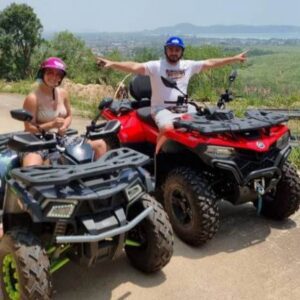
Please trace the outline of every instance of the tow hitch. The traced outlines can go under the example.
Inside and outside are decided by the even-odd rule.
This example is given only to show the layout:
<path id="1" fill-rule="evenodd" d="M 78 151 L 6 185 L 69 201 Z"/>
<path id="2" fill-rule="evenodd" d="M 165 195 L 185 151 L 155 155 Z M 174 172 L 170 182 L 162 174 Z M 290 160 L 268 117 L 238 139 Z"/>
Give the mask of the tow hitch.
<path id="1" fill-rule="evenodd" d="M 254 188 L 257 193 L 258 197 L 258 203 L 257 210 L 257 214 L 260 215 L 262 207 L 262 197 L 265 193 L 265 179 L 263 178 L 259 179 L 255 179 L 254 182 Z"/>

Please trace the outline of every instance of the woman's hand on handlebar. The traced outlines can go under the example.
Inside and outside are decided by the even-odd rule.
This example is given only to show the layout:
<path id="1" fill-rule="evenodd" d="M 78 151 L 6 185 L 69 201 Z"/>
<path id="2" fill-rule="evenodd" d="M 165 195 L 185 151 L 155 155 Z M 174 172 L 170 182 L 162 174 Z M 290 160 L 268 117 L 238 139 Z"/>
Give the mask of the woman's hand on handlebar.
<path id="1" fill-rule="evenodd" d="M 60 136 L 64 136 L 66 134 L 67 128 L 63 126 L 62 127 L 58 129 L 58 133 Z"/>
<path id="2" fill-rule="evenodd" d="M 65 119 L 60 117 L 56 117 L 53 121 L 53 128 L 57 128 L 59 129 L 63 127 L 64 125 Z"/>

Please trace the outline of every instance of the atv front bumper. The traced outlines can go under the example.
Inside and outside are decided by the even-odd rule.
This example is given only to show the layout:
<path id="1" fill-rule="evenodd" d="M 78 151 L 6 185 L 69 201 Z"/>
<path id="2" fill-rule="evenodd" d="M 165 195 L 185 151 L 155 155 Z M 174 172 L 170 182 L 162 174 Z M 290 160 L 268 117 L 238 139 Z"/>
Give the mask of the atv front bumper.
<path id="1" fill-rule="evenodd" d="M 143 211 L 132 220 L 127 223 L 127 224 L 104 232 L 99 234 L 93 235 L 89 234 L 87 235 L 83 235 L 61 236 L 57 236 L 56 238 L 56 242 L 59 243 L 83 243 L 98 242 L 107 238 L 110 238 L 119 235 L 124 234 L 124 233 L 129 231 L 142 221 L 145 218 L 153 211 L 153 207 L 149 207 Z"/>
<path id="2" fill-rule="evenodd" d="M 284 163 L 287 159 L 291 151 L 291 146 L 287 146 L 279 152 L 274 160 L 270 166 L 264 168 L 253 170 L 246 175 L 241 171 L 241 167 L 233 160 L 212 159 L 211 163 L 214 167 L 225 170 L 230 171 L 233 175 L 238 185 L 243 186 L 247 185 L 247 184 L 255 179 L 265 177 L 272 178 L 272 177 L 276 178 L 281 176 L 281 170 Z"/>

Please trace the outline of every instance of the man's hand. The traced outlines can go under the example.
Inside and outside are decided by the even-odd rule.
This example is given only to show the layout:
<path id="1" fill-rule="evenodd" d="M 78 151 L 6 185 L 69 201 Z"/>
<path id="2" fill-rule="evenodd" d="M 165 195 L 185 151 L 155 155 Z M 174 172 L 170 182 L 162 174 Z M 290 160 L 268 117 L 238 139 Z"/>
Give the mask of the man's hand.
<path id="1" fill-rule="evenodd" d="M 248 51 L 245 51 L 235 56 L 236 60 L 242 63 L 243 61 L 244 63 L 247 59 L 247 56 L 246 55 Z"/>
<path id="2" fill-rule="evenodd" d="M 97 62 L 96 62 L 98 66 L 98 67 L 103 68 L 101 67 L 108 68 L 111 66 L 111 61 L 108 60 L 104 58 L 100 57 L 98 57 L 97 60 Z"/>

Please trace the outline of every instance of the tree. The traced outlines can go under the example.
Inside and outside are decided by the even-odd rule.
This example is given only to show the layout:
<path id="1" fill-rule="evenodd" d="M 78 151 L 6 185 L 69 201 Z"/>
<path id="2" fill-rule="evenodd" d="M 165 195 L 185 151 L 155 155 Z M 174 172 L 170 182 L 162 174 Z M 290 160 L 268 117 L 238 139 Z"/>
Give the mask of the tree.
<path id="1" fill-rule="evenodd" d="M 13 3 L 1 12 L 0 13 L 0 76 L 9 80 L 23 79 L 27 77 L 29 73 L 31 58 L 35 48 L 40 45 L 42 38 L 41 39 L 42 26 L 40 21 L 31 7 L 25 4 L 17 4 Z"/>
<path id="2" fill-rule="evenodd" d="M 85 83 L 98 82 L 98 74 L 95 57 L 90 48 L 85 45 L 85 42 L 78 38 L 73 34 L 67 31 L 57 33 L 54 37 L 49 43 L 48 53 L 50 53 L 50 56 L 57 56 L 64 60 L 67 66 L 68 77 L 78 82 Z"/>

